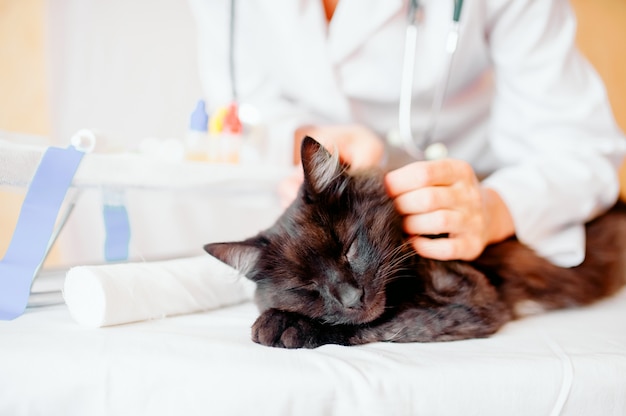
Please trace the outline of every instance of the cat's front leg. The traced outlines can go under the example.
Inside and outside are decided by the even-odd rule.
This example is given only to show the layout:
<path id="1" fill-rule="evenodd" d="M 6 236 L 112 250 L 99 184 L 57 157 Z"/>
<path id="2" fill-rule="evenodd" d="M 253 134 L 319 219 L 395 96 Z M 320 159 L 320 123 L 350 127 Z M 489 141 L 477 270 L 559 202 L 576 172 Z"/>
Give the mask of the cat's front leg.
<path id="1" fill-rule="evenodd" d="M 367 326 L 363 326 L 350 341 L 351 344 L 359 344 L 375 342 L 431 342 L 450 341 L 474 338 L 481 338 L 489 336 L 496 332 L 510 317 L 507 312 L 502 309 L 491 311 L 460 304 L 452 304 L 439 307 L 427 308 L 408 308 L 402 311 L 398 311 L 391 319 L 374 322 Z"/>
<path id="2" fill-rule="evenodd" d="M 429 264 L 428 275 L 430 279 L 423 293 L 416 293 L 415 298 L 399 304 L 394 308 L 387 309 L 386 314 L 368 325 L 363 325 L 350 342 L 352 344 L 382 341 L 393 342 L 426 342 L 449 341 L 490 336 L 513 317 L 507 305 L 500 299 L 496 290 L 482 273 L 465 263 L 453 262 L 433 262 Z"/>
<path id="3" fill-rule="evenodd" d="M 268 309 L 262 313 L 252 326 L 252 340 L 262 345 L 285 348 L 315 348 L 328 343 L 347 345 L 354 332 L 351 327 L 325 325 L 320 322 L 299 314 L 275 309 Z"/>

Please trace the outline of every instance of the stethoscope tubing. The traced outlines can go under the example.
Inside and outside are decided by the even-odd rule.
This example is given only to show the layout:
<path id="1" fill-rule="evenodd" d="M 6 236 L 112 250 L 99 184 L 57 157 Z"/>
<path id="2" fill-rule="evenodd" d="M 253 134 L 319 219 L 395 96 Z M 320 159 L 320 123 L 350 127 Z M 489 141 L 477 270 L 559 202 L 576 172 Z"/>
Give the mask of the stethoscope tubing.
<path id="1" fill-rule="evenodd" d="M 419 147 L 415 145 L 415 140 L 412 133 L 411 113 L 414 76 L 417 35 L 417 25 L 413 24 L 409 24 L 406 28 L 400 91 L 398 114 L 398 118 L 399 134 L 406 151 L 415 158 L 421 159 L 423 155 Z"/>
<path id="2" fill-rule="evenodd" d="M 425 152 L 428 146 L 432 144 L 434 134 L 448 88 L 453 60 L 458 47 L 460 32 L 460 18 L 463 0 L 454 0 L 453 17 L 446 41 L 446 53 L 443 73 L 435 90 L 427 125 L 420 140 L 414 137 L 412 129 L 412 101 L 418 28 L 418 20 L 416 16 L 420 10 L 419 0 L 410 0 L 405 37 L 398 112 L 398 130 L 402 145 L 407 153 L 415 159 L 421 160 L 426 158 Z"/>
<path id="3" fill-rule="evenodd" d="M 231 86 L 232 101 L 236 103 L 238 99 L 237 82 L 236 73 L 235 50 L 235 42 L 236 20 L 236 0 L 230 0 L 230 13 L 229 20 L 230 24 L 229 29 L 229 52 L 228 56 L 229 74 Z"/>
<path id="4" fill-rule="evenodd" d="M 460 18 L 463 4 L 463 0 L 454 0 L 454 7 L 451 25 L 446 42 L 446 60 L 441 80 L 435 89 L 434 96 L 430 111 L 430 115 L 424 133 L 419 141 L 413 136 L 412 127 L 412 102 L 418 30 L 418 21 L 417 16 L 421 7 L 418 0 L 409 0 L 403 57 L 398 112 L 398 133 L 403 146 L 408 154 L 417 159 L 424 159 L 427 147 L 431 144 L 448 87 L 453 60 L 458 47 L 460 31 Z M 229 54 L 228 61 L 230 82 L 233 102 L 238 101 L 235 54 L 236 10 L 236 0 L 230 0 Z"/>

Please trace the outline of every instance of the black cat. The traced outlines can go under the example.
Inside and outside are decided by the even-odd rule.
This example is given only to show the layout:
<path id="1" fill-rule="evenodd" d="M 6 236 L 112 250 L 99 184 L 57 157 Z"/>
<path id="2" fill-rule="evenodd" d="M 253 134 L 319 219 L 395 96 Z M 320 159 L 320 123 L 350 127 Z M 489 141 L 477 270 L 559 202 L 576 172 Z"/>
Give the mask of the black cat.
<path id="1" fill-rule="evenodd" d="M 304 181 L 297 198 L 273 226 L 254 237 L 241 242 L 208 244 L 204 247 L 207 252 L 235 268 L 257 284 L 255 299 L 261 314 L 252 327 L 252 340 L 265 345 L 290 348 L 312 348 L 329 343 L 353 345 L 379 341 L 406 342 L 447 341 L 487 336 L 494 333 L 506 322 L 517 317 L 516 306 L 523 301 L 534 301 L 544 309 L 564 308 L 587 304 L 613 293 L 624 283 L 622 258 L 626 215 L 616 209 L 588 224 L 586 261 L 576 268 L 560 268 L 539 257 L 515 239 L 489 246 L 477 261 L 439 261 L 422 258 L 406 242 L 401 220 L 383 186 L 383 172 L 375 169 L 347 173 L 347 167 L 314 140 L 306 137 L 301 146 Z"/>

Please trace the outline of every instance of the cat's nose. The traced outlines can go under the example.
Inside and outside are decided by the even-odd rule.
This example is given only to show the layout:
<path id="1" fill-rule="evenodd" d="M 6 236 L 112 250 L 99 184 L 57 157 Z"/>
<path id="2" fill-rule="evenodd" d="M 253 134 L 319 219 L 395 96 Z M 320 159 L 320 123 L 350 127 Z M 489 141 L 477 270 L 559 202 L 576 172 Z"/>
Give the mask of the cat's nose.
<path id="1" fill-rule="evenodd" d="M 349 308 L 353 308 L 360 307 L 362 299 L 363 293 L 363 289 L 355 287 L 349 284 L 342 284 L 339 288 L 339 300 L 344 307 Z"/>

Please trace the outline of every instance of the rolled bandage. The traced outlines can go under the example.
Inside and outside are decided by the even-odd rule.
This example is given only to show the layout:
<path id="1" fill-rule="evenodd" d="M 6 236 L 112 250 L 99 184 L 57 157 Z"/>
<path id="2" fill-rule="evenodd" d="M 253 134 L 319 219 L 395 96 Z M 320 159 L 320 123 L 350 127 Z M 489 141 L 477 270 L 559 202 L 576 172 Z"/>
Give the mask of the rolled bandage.
<path id="1" fill-rule="evenodd" d="M 93 266 L 81 266 L 70 269 L 66 276 L 63 293 L 68 308 L 73 319 L 79 324 L 91 327 L 99 327 L 127 323 L 210 310 L 251 299 L 255 286 L 233 269 L 208 255 L 190 258 L 146 263 L 127 263 Z"/>

